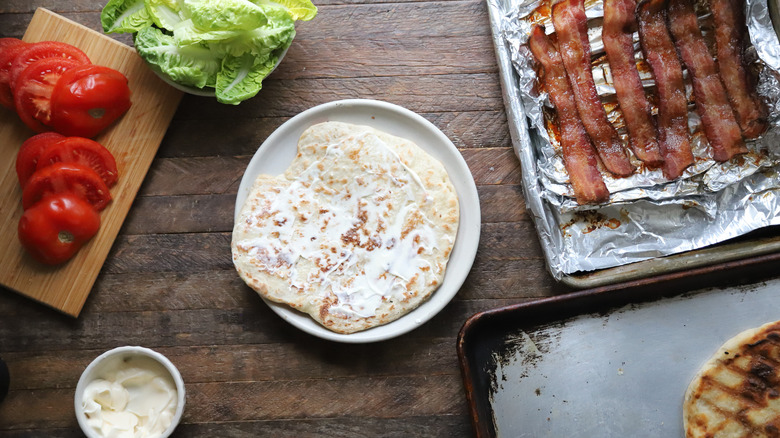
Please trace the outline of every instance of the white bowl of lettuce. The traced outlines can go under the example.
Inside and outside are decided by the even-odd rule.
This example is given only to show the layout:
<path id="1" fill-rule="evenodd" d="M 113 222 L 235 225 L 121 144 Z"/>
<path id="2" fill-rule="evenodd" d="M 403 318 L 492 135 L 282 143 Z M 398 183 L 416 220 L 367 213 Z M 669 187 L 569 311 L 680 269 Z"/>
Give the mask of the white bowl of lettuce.
<path id="1" fill-rule="evenodd" d="M 278 65 L 286 53 L 295 35 L 295 20 L 309 21 L 317 14 L 317 8 L 308 0 L 109 0 L 101 14 L 101 22 L 105 33 L 133 33 L 136 51 L 161 78 L 178 89 L 196 95 L 215 96 L 220 103 L 237 104 L 256 95 L 262 87 L 262 82 Z"/>

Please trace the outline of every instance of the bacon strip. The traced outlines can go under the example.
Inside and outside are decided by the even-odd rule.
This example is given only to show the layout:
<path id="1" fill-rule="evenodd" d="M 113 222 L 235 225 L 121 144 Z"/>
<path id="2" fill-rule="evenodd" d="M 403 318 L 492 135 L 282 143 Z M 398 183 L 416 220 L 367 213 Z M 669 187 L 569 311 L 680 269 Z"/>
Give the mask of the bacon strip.
<path id="1" fill-rule="evenodd" d="M 628 129 L 630 144 L 636 156 L 651 168 L 658 168 L 663 162 L 657 140 L 657 130 L 652 118 L 651 107 L 645 95 L 634 57 L 633 34 L 636 27 L 636 19 L 635 14 L 636 0 L 604 0 L 604 16 L 602 37 L 612 74 L 616 95 Z"/>
<path id="2" fill-rule="evenodd" d="M 715 63 L 703 39 L 691 0 L 670 0 L 667 7 L 668 26 L 680 55 L 690 74 L 692 79 L 696 109 L 701 119 L 704 132 L 711 146 L 714 160 L 722 162 L 730 160 L 733 156 L 747 152 L 740 128 L 736 121 L 734 113 L 729 103 Z"/>
<path id="3" fill-rule="evenodd" d="M 540 76 L 544 86 L 557 112 L 558 123 L 561 134 L 564 164 L 569 175 L 571 184 L 578 204 L 599 203 L 605 201 L 609 198 L 609 192 L 597 167 L 598 159 L 585 130 L 580 120 L 569 82 L 558 51 L 540 26 L 536 26 L 533 30 L 529 40 L 529 46 L 534 56 L 543 67 L 543 72 Z"/>
<path id="4" fill-rule="evenodd" d="M 605 167 L 612 173 L 619 176 L 629 176 L 634 169 L 616 131 L 607 119 L 605 111 L 596 90 L 591 68 L 591 54 L 587 31 L 587 21 L 583 0 L 564 0 L 552 6 L 552 21 L 557 34 L 561 57 L 569 79 L 581 120 L 597 151 Z"/>
<path id="5" fill-rule="evenodd" d="M 744 36 L 748 34 L 743 7 L 744 2 L 739 0 L 711 0 L 710 4 L 714 18 L 718 68 L 730 102 L 744 137 L 749 139 L 758 137 L 767 128 L 766 115 L 766 108 L 751 86 L 743 57 L 743 49 L 745 45 Z"/>
<path id="6" fill-rule="evenodd" d="M 694 163 L 689 139 L 687 99 L 684 86 L 682 67 L 666 25 L 665 0 L 642 0 L 638 5 L 636 11 L 640 41 L 645 58 L 650 66 L 655 79 L 658 98 L 658 118 L 659 148 L 664 159 L 663 172 L 668 179 L 674 179 L 680 176 L 687 167 Z"/>

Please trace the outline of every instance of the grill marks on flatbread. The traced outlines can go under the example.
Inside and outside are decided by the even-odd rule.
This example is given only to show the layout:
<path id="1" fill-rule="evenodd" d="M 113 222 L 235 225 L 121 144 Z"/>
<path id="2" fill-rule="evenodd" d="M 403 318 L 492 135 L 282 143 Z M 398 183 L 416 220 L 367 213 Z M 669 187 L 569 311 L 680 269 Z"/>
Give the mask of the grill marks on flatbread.
<path id="1" fill-rule="evenodd" d="M 743 332 L 726 342 L 719 350 L 702 368 L 690 385 L 685 395 L 683 416 L 686 437 L 693 438 L 707 437 L 712 438 L 724 437 L 743 438 L 780 437 L 780 320 Z"/>
<path id="2" fill-rule="evenodd" d="M 442 282 L 459 223 L 458 198 L 443 165 L 410 141 L 368 127 L 335 122 L 313 125 L 303 133 L 298 144 L 298 155 L 284 174 L 279 176 L 259 175 L 234 226 L 232 248 L 234 265 L 242 279 L 262 296 L 306 313 L 328 329 L 340 333 L 350 333 L 390 322 L 420 306 Z"/>

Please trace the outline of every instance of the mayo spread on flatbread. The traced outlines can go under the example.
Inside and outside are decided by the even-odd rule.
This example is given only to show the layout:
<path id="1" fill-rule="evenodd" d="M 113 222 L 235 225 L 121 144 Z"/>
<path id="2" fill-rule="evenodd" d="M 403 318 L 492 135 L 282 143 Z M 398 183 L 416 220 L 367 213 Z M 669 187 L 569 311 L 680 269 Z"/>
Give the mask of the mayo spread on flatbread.
<path id="1" fill-rule="evenodd" d="M 458 227 L 458 200 L 444 167 L 413 143 L 368 127 L 330 122 L 309 128 L 301 137 L 296 158 L 283 176 L 260 175 L 255 183 L 236 223 L 232 241 L 234 263 L 243 279 L 263 296 L 308 313 L 333 330 L 348 332 L 387 322 L 421 304 L 441 283 Z"/>

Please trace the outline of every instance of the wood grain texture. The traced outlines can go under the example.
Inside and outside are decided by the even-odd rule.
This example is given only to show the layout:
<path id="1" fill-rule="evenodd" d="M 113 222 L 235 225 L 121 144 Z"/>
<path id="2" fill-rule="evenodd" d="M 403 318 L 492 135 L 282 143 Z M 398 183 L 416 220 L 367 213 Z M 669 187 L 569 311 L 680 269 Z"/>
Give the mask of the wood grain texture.
<path id="1" fill-rule="evenodd" d="M 69 317 L 8 290 L 0 290 L 0 356 L 8 363 L 12 376 L 10 395 L 0 406 L 0 436 L 80 437 L 71 402 L 79 375 L 94 356 L 119 345 L 141 345 L 165 353 L 181 371 L 188 388 L 186 415 L 173 437 L 399 437 L 467 437 L 472 433 L 455 350 L 456 335 L 468 318 L 478 312 L 570 291 L 548 275 L 533 225 L 525 209 L 519 162 L 512 149 L 484 0 L 446 1 L 318 0 L 319 14 L 312 22 L 298 23 L 296 37 L 282 65 L 266 80 L 259 96 L 236 106 L 219 105 L 213 99 L 184 95 L 78 318 Z M 326 102 L 350 98 L 373 98 L 395 103 L 417 112 L 444 132 L 460 150 L 477 184 L 482 214 L 481 240 L 473 268 L 456 297 L 433 319 L 405 336 L 374 344 L 352 345 L 327 342 L 299 331 L 278 317 L 235 273 L 229 251 L 236 191 L 250 158 L 273 131 L 301 111 Z M 0 4 L 0 36 L 22 36 L 37 6 L 47 7 L 92 29 L 100 30 L 99 13 L 105 0 L 79 0 L 71 2 L 9 0 Z M 112 40 L 132 44 L 128 35 L 111 35 Z"/>
<path id="2" fill-rule="evenodd" d="M 0 226 L 0 233 L 6 241 L 5 251 L 0 256 L 0 283 L 25 295 L 74 316 L 79 314 L 104 261 L 151 163 L 178 104 L 181 94 L 165 84 L 153 75 L 132 49 L 44 9 L 38 9 L 25 33 L 24 40 L 30 42 L 50 40 L 66 42 L 82 49 L 94 63 L 113 68 L 127 75 L 132 93 L 133 106 L 116 124 L 95 139 L 112 152 L 116 159 L 120 177 L 117 185 L 112 188 L 113 201 L 101 214 L 101 227 L 97 235 L 68 263 L 55 267 L 44 266 L 34 261 L 23 249 L 15 237 L 17 224 L 22 213 L 20 186 L 14 179 L 13 158 L 22 142 L 32 134 L 11 111 L 5 109 L 0 124 L 0 155 L 8 158 L 2 162 L 0 186 L 0 211 L 4 212 Z"/>

